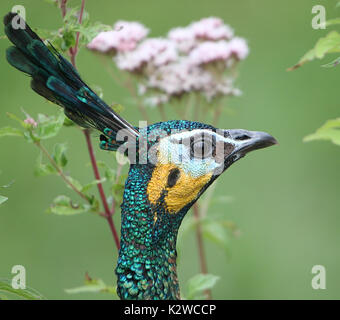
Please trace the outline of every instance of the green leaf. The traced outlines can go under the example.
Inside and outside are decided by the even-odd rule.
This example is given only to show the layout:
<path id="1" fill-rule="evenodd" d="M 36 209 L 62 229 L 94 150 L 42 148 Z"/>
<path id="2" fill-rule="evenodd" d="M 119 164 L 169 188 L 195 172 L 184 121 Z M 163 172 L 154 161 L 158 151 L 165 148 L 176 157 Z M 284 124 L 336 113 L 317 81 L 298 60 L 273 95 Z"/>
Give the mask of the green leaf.
<path id="1" fill-rule="evenodd" d="M 14 182 L 14 180 L 12 180 L 12 181 L 5 185 L 0 186 L 0 188 L 9 188 Z"/>
<path id="2" fill-rule="evenodd" d="M 111 105 L 110 104 L 111 109 L 117 113 L 122 113 L 120 112 L 124 111 L 124 106 L 120 105 L 122 104 L 115 103 Z"/>
<path id="3" fill-rule="evenodd" d="M 84 185 L 81 189 L 82 192 L 86 193 L 88 191 L 94 186 L 100 183 L 102 183 L 106 181 L 106 178 L 104 177 L 99 180 L 95 180 L 91 182 L 88 184 Z"/>
<path id="4" fill-rule="evenodd" d="M 104 174 L 104 175 L 108 181 L 112 184 L 114 184 L 116 177 L 116 170 L 109 167 L 106 163 L 102 161 L 98 161 L 98 166 L 105 169 Z"/>
<path id="5" fill-rule="evenodd" d="M 332 31 L 324 37 L 319 39 L 313 49 L 309 50 L 300 60 L 297 64 L 292 67 L 288 69 L 290 71 L 300 67 L 301 66 L 305 63 L 311 61 L 315 59 L 320 59 L 324 58 L 325 55 L 331 53 L 340 52 L 340 34 L 336 31 Z"/>
<path id="6" fill-rule="evenodd" d="M 66 143 L 57 143 L 54 148 L 54 152 L 52 156 L 58 166 L 62 168 L 65 167 L 68 161 L 65 153 L 67 148 Z"/>
<path id="7" fill-rule="evenodd" d="M 101 87 L 98 85 L 92 85 L 91 88 L 101 99 L 103 99 L 103 95 L 104 96 L 102 87 Z"/>
<path id="8" fill-rule="evenodd" d="M 307 142 L 315 140 L 329 140 L 333 142 L 335 144 L 340 146 L 340 118 L 337 118 L 332 120 L 328 120 L 323 126 L 316 130 L 316 132 L 307 136 L 302 140 L 305 142 Z"/>
<path id="9" fill-rule="evenodd" d="M 52 51 L 54 47 L 56 49 L 60 52 L 64 52 L 67 51 L 62 49 L 64 43 L 63 38 L 61 33 L 62 29 L 58 29 L 57 31 L 51 30 L 53 31 L 38 28 L 34 28 L 34 31 L 43 39 L 46 46 Z"/>
<path id="10" fill-rule="evenodd" d="M 100 203 L 98 199 L 92 195 L 93 196 L 89 197 L 89 202 L 91 206 L 91 211 L 95 213 L 99 213 L 100 209 Z"/>
<path id="11" fill-rule="evenodd" d="M 333 19 L 326 21 L 326 27 L 329 26 L 333 25 L 337 25 L 340 24 L 340 18 L 336 18 L 334 19 Z"/>
<path id="12" fill-rule="evenodd" d="M 42 30 L 38 30 L 38 34 L 44 39 L 48 46 L 50 42 L 57 50 L 64 52 L 75 46 L 76 40 L 76 35 L 78 31 L 80 35 L 78 45 L 80 47 L 89 43 L 99 32 L 108 30 L 112 30 L 112 27 L 102 24 L 98 22 L 94 23 L 90 23 L 89 13 L 84 10 L 82 24 L 79 24 L 78 20 L 79 12 L 79 7 L 75 7 L 73 8 L 69 8 L 64 18 L 64 22 L 63 26 L 56 31 Z"/>
<path id="13" fill-rule="evenodd" d="M 9 198 L 0 195 L 0 205 L 7 201 L 8 199 Z"/>
<path id="14" fill-rule="evenodd" d="M 48 117 L 42 114 L 38 114 L 38 125 L 35 129 L 34 131 L 36 135 L 39 139 L 48 139 L 56 136 L 59 132 L 62 127 L 64 122 L 65 116 L 63 112 L 58 112 L 60 113 L 56 116 L 52 116 Z"/>
<path id="15" fill-rule="evenodd" d="M 73 185 L 74 186 L 80 191 L 81 191 L 83 187 L 81 183 L 77 180 L 74 178 L 70 176 L 67 176 L 67 178 Z M 66 185 L 71 189 L 72 189 L 68 184 Z"/>
<path id="16" fill-rule="evenodd" d="M 49 213 L 53 213 L 59 215 L 72 215 L 87 212 L 90 210 L 90 206 L 86 204 L 81 204 L 73 203 L 71 199 L 67 196 L 61 195 L 54 199 L 53 203 L 47 211 Z"/>
<path id="17" fill-rule="evenodd" d="M 202 295 L 203 291 L 213 288 L 219 279 L 219 277 L 211 274 L 198 274 L 188 280 L 187 285 L 187 293 L 186 298 L 190 300 L 202 298 Z"/>
<path id="18" fill-rule="evenodd" d="M 70 24 L 72 20 L 73 23 L 79 22 L 77 20 L 77 13 L 79 12 L 80 8 L 79 6 L 74 6 L 76 7 L 69 8 L 66 13 L 64 17 L 64 21 L 67 22 L 67 20 Z"/>
<path id="19" fill-rule="evenodd" d="M 76 33 L 72 30 L 65 29 L 62 36 L 63 41 L 62 46 L 62 50 L 65 51 L 72 47 L 74 47 L 76 43 Z"/>
<path id="20" fill-rule="evenodd" d="M 0 281 L 0 292 L 4 292 L 6 293 L 13 294 L 18 297 L 21 298 L 28 300 L 43 300 L 45 299 L 40 293 L 35 290 L 31 288 L 21 289 L 13 289 L 11 285 L 8 284 L 8 281 Z"/>
<path id="21" fill-rule="evenodd" d="M 315 51 L 315 57 L 319 59 L 322 59 L 325 55 L 326 54 L 332 52 L 340 52 L 340 34 L 336 31 L 331 31 L 327 36 L 319 39 L 314 49 Z"/>
<path id="22" fill-rule="evenodd" d="M 2 127 L 4 128 L 0 128 L 0 137 L 9 136 L 20 136 L 22 137 L 24 135 L 22 131 L 16 128 L 10 127 Z"/>
<path id="23" fill-rule="evenodd" d="M 41 152 L 37 160 L 35 168 L 34 173 L 36 176 L 44 176 L 58 173 L 56 169 L 49 163 L 46 164 L 42 162 L 42 158 L 43 156 Z"/>
<path id="24" fill-rule="evenodd" d="M 99 279 L 87 279 L 84 286 L 74 287 L 76 288 L 65 289 L 65 292 L 69 294 L 87 293 L 91 292 L 93 293 L 104 292 L 112 294 L 116 296 L 117 298 L 116 290 L 114 287 L 108 286 L 105 284 L 103 280 Z"/>
<path id="25" fill-rule="evenodd" d="M 338 58 L 326 64 L 325 64 L 321 66 L 327 68 L 332 68 L 338 65 L 339 65 L 340 61 L 340 57 L 338 57 Z"/>
<path id="26" fill-rule="evenodd" d="M 120 174 L 118 181 L 115 180 L 117 180 L 116 177 L 117 171 L 108 166 L 105 162 L 101 161 L 98 161 L 97 163 L 98 167 L 105 169 L 104 174 L 104 175 L 107 180 L 112 186 L 117 185 L 123 185 L 125 184 L 126 176 L 125 174 Z M 116 187 L 115 190 L 119 189 L 121 187 Z"/>
<path id="27" fill-rule="evenodd" d="M 73 122 L 73 121 L 66 117 L 65 116 L 64 124 L 62 124 L 66 127 L 69 127 L 77 125 Z"/>
<path id="28" fill-rule="evenodd" d="M 79 43 L 80 45 L 84 45 L 88 44 L 91 40 L 101 32 L 104 31 L 108 31 L 112 30 L 112 27 L 107 25 L 101 24 L 100 22 L 90 23 L 83 22 L 80 26 L 79 24 L 74 25 L 74 31 L 80 33 L 80 39 Z"/>
<path id="29" fill-rule="evenodd" d="M 124 184 L 120 183 L 119 183 L 112 185 L 112 191 L 116 201 L 118 200 L 116 199 L 121 199 L 123 197 L 124 189 Z"/>

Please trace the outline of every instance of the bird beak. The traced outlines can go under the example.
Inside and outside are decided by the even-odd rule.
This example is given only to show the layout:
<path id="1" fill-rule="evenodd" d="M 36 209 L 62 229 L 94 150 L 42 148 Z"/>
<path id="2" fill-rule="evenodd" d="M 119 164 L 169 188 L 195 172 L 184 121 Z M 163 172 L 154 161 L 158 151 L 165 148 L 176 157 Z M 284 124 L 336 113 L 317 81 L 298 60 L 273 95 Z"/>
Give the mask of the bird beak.
<path id="1" fill-rule="evenodd" d="M 243 156 L 251 151 L 268 147 L 279 143 L 277 141 L 273 136 L 265 132 L 255 131 L 249 131 L 241 129 L 233 129 L 231 130 L 227 130 L 229 137 L 234 143 L 235 147 L 232 154 L 240 154 L 238 155 Z"/>
<path id="2" fill-rule="evenodd" d="M 249 152 L 259 149 L 265 148 L 279 143 L 277 141 L 273 136 L 265 132 L 255 131 L 249 131 L 241 129 L 230 129 L 224 131 L 225 142 L 232 145 L 232 150 L 230 150 L 224 154 L 224 166 L 223 171 L 225 170 L 232 164 L 243 157 Z"/>

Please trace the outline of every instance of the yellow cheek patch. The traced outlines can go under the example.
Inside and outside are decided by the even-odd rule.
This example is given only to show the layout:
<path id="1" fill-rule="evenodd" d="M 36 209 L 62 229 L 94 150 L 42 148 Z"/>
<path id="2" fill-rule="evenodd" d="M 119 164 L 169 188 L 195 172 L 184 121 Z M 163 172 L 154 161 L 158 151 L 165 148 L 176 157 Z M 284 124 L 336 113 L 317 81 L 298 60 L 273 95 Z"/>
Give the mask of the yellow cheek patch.
<path id="1" fill-rule="evenodd" d="M 172 164 L 160 164 L 155 167 L 152 176 L 148 184 L 147 191 L 148 196 L 149 200 L 152 204 L 156 204 L 157 200 L 160 198 L 162 191 L 166 189 L 168 177 L 170 170 L 176 168 L 176 166 Z"/>
<path id="2" fill-rule="evenodd" d="M 152 204 L 156 204 L 164 190 L 168 191 L 165 197 L 165 206 L 170 213 L 175 213 L 181 210 L 186 205 L 195 199 L 200 191 L 211 178 L 212 174 L 207 174 L 196 178 L 189 175 L 175 165 L 167 163 L 169 164 L 158 164 L 154 170 L 150 181 L 147 188 L 147 192 L 149 200 Z M 170 171 L 175 168 L 180 169 L 180 176 L 174 187 L 167 187 L 168 178 Z"/>
<path id="3" fill-rule="evenodd" d="M 174 213 L 178 212 L 181 209 L 196 198 L 203 187 L 208 183 L 211 178 L 212 174 L 210 173 L 200 177 L 195 178 L 187 174 L 180 170 L 181 174 L 179 179 L 174 187 L 168 188 L 168 193 L 165 199 L 167 207 L 169 212 Z"/>

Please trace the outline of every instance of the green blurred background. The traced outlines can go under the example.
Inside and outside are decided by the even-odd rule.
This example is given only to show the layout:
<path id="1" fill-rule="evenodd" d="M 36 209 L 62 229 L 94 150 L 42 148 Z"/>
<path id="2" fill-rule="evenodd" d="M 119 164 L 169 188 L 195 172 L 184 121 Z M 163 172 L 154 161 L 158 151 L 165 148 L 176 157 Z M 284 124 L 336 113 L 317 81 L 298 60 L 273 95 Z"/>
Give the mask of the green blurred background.
<path id="1" fill-rule="evenodd" d="M 311 26 L 312 6 L 318 4 L 326 5 L 328 19 L 340 14 L 340 9 L 335 9 L 336 1 L 289 0 L 285 1 L 260 0 L 228 1 L 224 0 L 140 1 L 87 0 L 86 7 L 92 20 L 110 24 L 119 19 L 139 20 L 152 30 L 151 36 L 163 36 L 171 27 L 184 25 L 206 16 L 219 16 L 234 28 L 237 34 L 248 40 L 252 54 L 242 63 L 238 84 L 244 93 L 241 97 L 230 100 L 229 105 L 234 111 L 234 116 L 224 113 L 218 125 L 223 128 L 239 128 L 268 131 L 278 139 L 280 145 L 250 155 L 236 164 L 221 177 L 215 191 L 217 195 L 228 195 L 234 199 L 230 204 L 214 204 L 211 211 L 225 211 L 229 219 L 235 222 L 241 231 L 240 237 L 230 239 L 229 256 L 212 244 L 205 242 L 209 273 L 220 275 L 221 279 L 213 290 L 213 297 L 219 299 L 340 299 L 339 255 L 340 237 L 340 172 L 339 168 L 340 148 L 328 142 L 303 143 L 302 138 L 322 125 L 327 119 L 339 117 L 339 68 L 328 69 L 319 67 L 325 62 L 315 61 L 294 72 L 286 72 L 327 30 L 313 30 Z M 76 198 L 56 176 L 36 178 L 33 173 L 38 150 L 21 139 L 8 137 L 0 140 L 0 185 L 16 180 L 10 188 L 0 191 L 10 199 L 0 207 L 0 278 L 11 278 L 11 267 L 17 264 L 25 266 L 27 271 L 27 285 L 38 290 L 49 299 L 110 298 L 104 294 L 88 294 L 68 295 L 63 289 L 82 285 L 85 271 L 110 283 L 114 283 L 114 271 L 117 255 L 106 221 L 90 214 L 66 217 L 46 214 L 45 210 L 57 194 L 67 194 Z M 0 98 L 0 127 L 15 124 L 5 116 L 7 110 L 20 115 L 22 107 L 34 117 L 39 112 L 55 113 L 56 109 L 30 90 L 28 78 L 11 68 L 5 60 L 4 53 L 9 44 L 5 38 L 0 41 L 1 54 Z M 78 56 L 78 67 L 85 80 L 104 88 L 104 97 L 107 102 L 120 102 L 126 107 L 122 115 L 137 125 L 139 116 L 134 106 L 130 105 L 128 92 L 115 84 L 96 56 L 83 49 Z M 93 180 L 86 147 L 81 133 L 72 128 L 66 129 L 46 145 L 50 148 L 54 143 L 67 141 L 69 148 L 69 171 L 83 183 Z M 1 17 L 16 4 L 25 5 L 27 12 L 27 20 L 33 27 L 56 29 L 62 24 L 59 11 L 45 1 L 17 1 L 1 0 L 0 7 Z M 182 284 L 199 271 L 199 266 L 194 233 L 183 239 L 178 275 Z M 327 290 L 313 290 L 311 286 L 311 268 L 318 264 L 325 265 L 327 273 Z M 95 143 L 97 158 L 108 162 L 112 161 L 112 154 L 100 152 Z M 153 114 L 153 121 L 159 120 L 158 114 Z M 81 1 L 70 1 L 72 6 Z M 114 219 L 119 223 L 119 214 Z M 175 119 L 175 114 L 168 111 Z"/>

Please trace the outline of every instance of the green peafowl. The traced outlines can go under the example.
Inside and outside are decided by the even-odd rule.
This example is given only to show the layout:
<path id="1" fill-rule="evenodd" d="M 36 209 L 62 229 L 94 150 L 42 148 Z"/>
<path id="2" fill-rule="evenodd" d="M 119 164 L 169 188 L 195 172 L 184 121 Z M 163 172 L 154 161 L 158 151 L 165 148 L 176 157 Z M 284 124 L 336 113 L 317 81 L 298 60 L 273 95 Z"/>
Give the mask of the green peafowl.
<path id="1" fill-rule="evenodd" d="M 190 208 L 210 185 L 230 166 L 250 151 L 271 146 L 278 142 L 268 133 L 237 129 L 229 130 L 217 129 L 209 125 L 193 121 L 175 120 L 153 124 L 143 129 L 134 127 L 117 114 L 84 83 L 76 70 L 67 60 L 54 49 L 50 50 L 38 36 L 26 23 L 24 28 L 14 28 L 13 18 L 20 18 L 11 12 L 4 17 L 5 33 L 14 45 L 6 50 L 7 60 L 11 65 L 32 77 L 31 88 L 40 95 L 64 108 L 66 116 L 83 128 L 96 128 L 102 133 L 100 137 L 100 149 L 122 152 L 129 157 L 131 162 L 121 206 L 121 245 L 116 269 L 118 294 L 121 299 L 181 299 L 176 269 L 176 241 L 179 228 L 184 217 Z"/>

